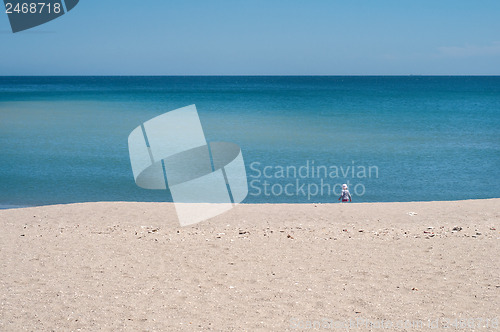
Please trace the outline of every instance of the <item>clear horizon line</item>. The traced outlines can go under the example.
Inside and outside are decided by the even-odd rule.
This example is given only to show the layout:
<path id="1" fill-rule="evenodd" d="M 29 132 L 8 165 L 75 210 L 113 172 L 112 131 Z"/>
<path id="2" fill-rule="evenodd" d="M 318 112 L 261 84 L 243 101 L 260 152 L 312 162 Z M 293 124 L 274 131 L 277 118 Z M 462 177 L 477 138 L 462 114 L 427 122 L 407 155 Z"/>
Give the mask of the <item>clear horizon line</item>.
<path id="1" fill-rule="evenodd" d="M 175 74 L 171 75 L 167 74 L 155 74 L 151 75 L 143 74 L 96 74 L 85 75 L 81 74 L 63 74 L 59 75 L 0 75 L 0 77 L 500 77 L 500 74 Z"/>

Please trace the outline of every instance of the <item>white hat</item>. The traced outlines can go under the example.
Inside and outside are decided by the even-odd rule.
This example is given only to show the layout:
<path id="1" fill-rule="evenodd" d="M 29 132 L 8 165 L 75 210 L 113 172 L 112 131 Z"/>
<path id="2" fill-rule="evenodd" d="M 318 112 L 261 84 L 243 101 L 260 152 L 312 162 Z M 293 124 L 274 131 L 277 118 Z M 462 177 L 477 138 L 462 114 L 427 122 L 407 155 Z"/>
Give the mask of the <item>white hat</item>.
<path id="1" fill-rule="evenodd" d="M 343 189 L 347 189 L 348 188 L 347 184 L 343 184 L 342 187 Z"/>

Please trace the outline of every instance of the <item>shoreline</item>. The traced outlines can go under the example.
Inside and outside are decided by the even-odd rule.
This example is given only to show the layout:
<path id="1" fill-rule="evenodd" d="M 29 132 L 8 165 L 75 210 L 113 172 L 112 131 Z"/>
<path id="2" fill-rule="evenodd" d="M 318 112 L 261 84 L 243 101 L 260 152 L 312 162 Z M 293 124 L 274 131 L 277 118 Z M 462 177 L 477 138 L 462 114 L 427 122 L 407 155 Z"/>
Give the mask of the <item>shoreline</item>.
<path id="1" fill-rule="evenodd" d="M 19 209 L 34 208 L 56 206 L 63 206 L 81 204 L 111 203 L 126 203 L 139 204 L 143 203 L 152 204 L 173 204 L 173 202 L 144 201 L 143 201 L 91 201 L 87 202 L 58 203 L 51 204 L 35 205 L 0 204 L 0 210 L 8 210 Z M 411 201 L 371 202 L 360 202 L 354 201 L 347 204 L 395 204 L 399 203 L 403 204 L 410 203 L 435 203 L 458 202 L 483 201 L 490 200 L 500 200 L 500 198 L 494 197 L 492 198 L 476 198 L 456 200 L 447 200 L 425 201 Z M 294 203 L 247 203 L 243 202 L 236 205 L 260 205 L 264 206 L 271 205 L 300 205 L 298 206 L 307 205 L 327 205 L 342 204 L 339 202 L 333 201 L 335 202 L 324 203 L 320 202 Z"/>

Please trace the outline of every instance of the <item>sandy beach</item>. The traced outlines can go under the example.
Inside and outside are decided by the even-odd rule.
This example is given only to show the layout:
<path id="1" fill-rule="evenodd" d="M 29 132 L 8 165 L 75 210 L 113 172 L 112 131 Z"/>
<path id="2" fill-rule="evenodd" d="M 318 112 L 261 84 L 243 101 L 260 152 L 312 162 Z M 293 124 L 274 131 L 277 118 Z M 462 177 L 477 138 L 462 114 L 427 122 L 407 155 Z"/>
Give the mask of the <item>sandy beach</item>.
<path id="1" fill-rule="evenodd" d="M 442 202 L 274 205 L 243 205 L 208 221 L 189 227 L 179 227 L 173 204 L 113 202 L 71 204 L 7 210 L 0 211 L 0 331 L 39 330 L 149 330 L 280 331 L 311 327 L 308 322 L 331 320 L 330 328 L 335 330 L 333 323 L 365 320 L 371 324 L 354 328 L 361 330 L 377 330 L 375 323 L 381 320 L 438 322 L 454 319 L 485 319 L 476 329 L 488 330 L 487 320 L 500 317 L 500 199 Z M 416 330 L 408 327 L 397 330 Z"/>

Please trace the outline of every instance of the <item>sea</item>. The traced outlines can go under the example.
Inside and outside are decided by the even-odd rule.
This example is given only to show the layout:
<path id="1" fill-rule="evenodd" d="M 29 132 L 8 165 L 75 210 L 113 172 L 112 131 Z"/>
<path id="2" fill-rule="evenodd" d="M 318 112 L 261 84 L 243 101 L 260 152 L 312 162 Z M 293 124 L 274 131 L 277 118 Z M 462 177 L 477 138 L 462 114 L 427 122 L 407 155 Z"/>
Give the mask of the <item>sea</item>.
<path id="1" fill-rule="evenodd" d="M 151 118 L 195 103 L 207 142 L 235 142 L 241 149 L 247 176 L 248 194 L 243 203 L 337 203 L 342 184 L 348 184 L 353 202 L 399 202 L 500 198 L 500 76 L 284 76 L 66 77 L 0 77 L 0 208 L 8 208 L 94 201 L 142 201 L 165 202 L 172 201 L 170 190 L 144 190 L 135 184 L 128 150 L 128 137 L 132 130 Z"/>

